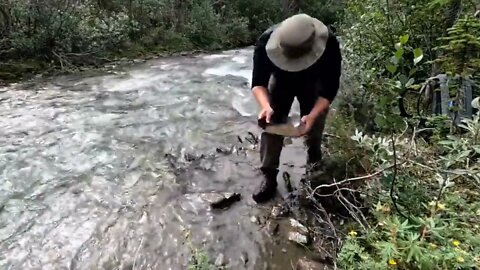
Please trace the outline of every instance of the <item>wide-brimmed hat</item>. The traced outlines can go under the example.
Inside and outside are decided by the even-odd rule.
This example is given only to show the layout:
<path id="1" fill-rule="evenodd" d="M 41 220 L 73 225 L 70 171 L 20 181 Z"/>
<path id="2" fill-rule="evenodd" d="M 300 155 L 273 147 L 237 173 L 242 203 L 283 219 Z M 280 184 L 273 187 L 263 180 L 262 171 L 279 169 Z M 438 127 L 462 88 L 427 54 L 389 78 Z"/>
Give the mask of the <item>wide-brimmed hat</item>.
<path id="1" fill-rule="evenodd" d="M 273 31 L 266 45 L 266 51 L 269 58 L 277 67 L 286 71 L 294 72 L 306 69 L 315 63 L 324 53 L 329 34 L 328 28 L 319 20 L 306 14 L 297 14 L 286 19 L 280 23 Z"/>

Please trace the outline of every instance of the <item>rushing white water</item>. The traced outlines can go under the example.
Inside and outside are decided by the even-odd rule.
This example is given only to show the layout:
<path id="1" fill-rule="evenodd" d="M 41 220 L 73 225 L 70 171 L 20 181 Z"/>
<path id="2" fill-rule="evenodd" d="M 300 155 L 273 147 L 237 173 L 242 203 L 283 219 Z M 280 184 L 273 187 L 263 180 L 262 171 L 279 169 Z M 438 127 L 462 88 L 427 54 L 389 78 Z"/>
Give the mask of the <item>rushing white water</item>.
<path id="1" fill-rule="evenodd" d="M 258 135 L 256 124 L 257 107 L 250 92 L 251 62 L 251 48 L 212 55 L 155 59 L 106 75 L 91 76 L 82 75 L 57 77 L 11 86 L 0 90 L 0 269 L 185 269 L 190 257 L 189 242 L 196 247 L 203 247 L 212 258 L 223 253 L 230 269 L 257 269 L 266 265 L 272 269 L 281 269 L 298 255 L 298 250 L 290 246 L 286 255 L 275 245 L 286 247 L 286 243 L 274 244 L 264 231 L 250 221 L 250 217 L 264 211 L 251 200 L 250 195 L 260 179 L 257 170 L 259 153 L 255 150 L 243 155 L 217 153 L 216 148 L 228 148 L 239 144 L 236 136 L 245 137 L 249 131 Z M 243 199 L 225 211 L 212 211 L 200 196 L 203 192 L 228 191 L 242 193 Z M 286 161 L 304 162 L 303 149 L 299 143 L 286 149 L 282 157 Z"/>

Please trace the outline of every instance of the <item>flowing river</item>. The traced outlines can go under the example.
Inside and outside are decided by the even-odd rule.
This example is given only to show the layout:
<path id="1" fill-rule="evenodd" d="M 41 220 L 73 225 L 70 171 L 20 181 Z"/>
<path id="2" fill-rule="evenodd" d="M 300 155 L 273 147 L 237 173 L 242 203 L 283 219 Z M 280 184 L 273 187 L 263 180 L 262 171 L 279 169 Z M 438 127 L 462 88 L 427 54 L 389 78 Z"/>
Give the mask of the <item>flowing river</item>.
<path id="1" fill-rule="evenodd" d="M 266 228 L 255 223 L 253 217 L 269 215 L 271 204 L 257 205 L 251 198 L 251 194 L 260 181 L 258 149 L 244 139 L 250 132 L 257 136 L 261 134 L 256 125 L 257 107 L 250 90 L 252 48 L 210 54 L 154 59 L 122 67 L 106 74 L 80 74 L 41 79 L 0 89 L 0 269 L 186 269 L 190 259 L 192 247 L 201 248 L 214 261 L 221 255 L 228 269 L 288 269 L 303 252 L 302 248 L 288 242 L 287 238 L 271 237 Z M 303 172 L 305 154 L 301 140 L 295 140 L 282 151 L 282 170 L 290 171 L 295 185 Z M 238 192 L 243 198 L 225 210 L 213 210 L 201 195 L 210 192 Z M 287 193 L 279 174 L 279 193 L 285 197 Z M 293 117 L 298 117 L 298 104 L 294 103 Z"/>

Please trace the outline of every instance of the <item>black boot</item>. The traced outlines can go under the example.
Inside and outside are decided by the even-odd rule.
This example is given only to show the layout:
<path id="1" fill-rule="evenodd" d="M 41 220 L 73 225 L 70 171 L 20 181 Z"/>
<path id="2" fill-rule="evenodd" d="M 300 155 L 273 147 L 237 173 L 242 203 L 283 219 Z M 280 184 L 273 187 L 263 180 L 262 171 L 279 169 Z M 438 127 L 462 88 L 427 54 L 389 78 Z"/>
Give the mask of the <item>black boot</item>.
<path id="1" fill-rule="evenodd" d="M 263 173 L 263 177 L 261 185 L 259 186 L 252 196 L 253 199 L 258 203 L 265 202 L 273 198 L 276 192 L 277 184 L 277 180 L 276 180 L 278 172 L 278 170 L 268 170 L 264 169 L 262 171 Z"/>

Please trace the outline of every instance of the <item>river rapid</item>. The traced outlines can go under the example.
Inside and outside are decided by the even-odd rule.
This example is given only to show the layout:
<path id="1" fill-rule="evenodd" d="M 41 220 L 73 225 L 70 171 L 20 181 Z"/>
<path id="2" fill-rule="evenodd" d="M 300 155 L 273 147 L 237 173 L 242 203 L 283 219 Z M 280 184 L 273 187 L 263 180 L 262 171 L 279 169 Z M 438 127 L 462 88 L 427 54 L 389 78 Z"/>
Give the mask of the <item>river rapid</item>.
<path id="1" fill-rule="evenodd" d="M 250 197 L 260 180 L 258 147 L 246 140 L 250 132 L 256 136 L 261 135 L 256 123 L 257 107 L 250 91 L 252 48 L 215 53 L 155 59 L 115 68 L 104 74 L 83 73 L 45 78 L 0 88 L 0 269 L 186 269 L 191 256 L 191 248 L 202 248 L 214 262 L 220 255 L 228 269 L 289 269 L 303 253 L 303 249 L 283 238 L 271 237 L 266 227 L 255 223 L 255 217 L 269 216 L 271 204 L 257 205 Z M 295 186 L 303 171 L 305 156 L 302 140 L 298 139 L 283 149 L 281 170 L 290 172 Z M 208 192 L 238 192 L 243 198 L 224 211 L 212 209 L 201 197 Z M 287 192 L 279 174 L 279 196 L 285 196 Z M 298 117 L 298 104 L 294 103 L 292 117 Z"/>

